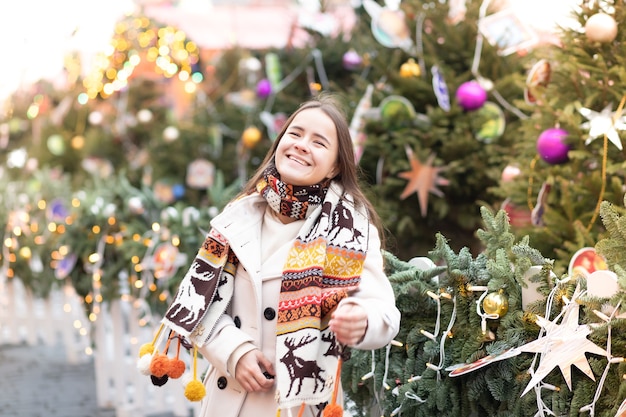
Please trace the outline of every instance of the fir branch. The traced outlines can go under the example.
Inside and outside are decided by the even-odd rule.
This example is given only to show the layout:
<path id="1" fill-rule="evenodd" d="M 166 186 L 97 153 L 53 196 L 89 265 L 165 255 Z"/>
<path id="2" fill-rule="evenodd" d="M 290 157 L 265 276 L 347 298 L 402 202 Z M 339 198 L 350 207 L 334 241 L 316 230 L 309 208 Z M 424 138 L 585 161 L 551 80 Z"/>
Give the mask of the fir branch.
<path id="1" fill-rule="evenodd" d="M 542 255 L 540 251 L 530 246 L 529 245 L 529 239 L 527 235 L 521 241 L 514 245 L 511 249 L 511 251 L 515 256 L 518 260 L 523 259 L 528 259 L 532 265 L 543 265 L 551 261 L 547 259 Z"/>
<path id="2" fill-rule="evenodd" d="M 595 247 L 598 252 L 605 257 L 609 265 L 613 267 L 619 266 L 623 269 L 626 268 L 626 251 L 623 250 L 626 245 L 626 219 L 618 213 L 614 205 L 605 201 L 600 205 L 600 216 L 604 225 L 609 233 L 609 237 L 602 239 L 596 243 Z"/>
<path id="3" fill-rule="evenodd" d="M 447 239 L 440 233 L 436 233 L 436 241 L 435 248 L 429 252 L 430 257 L 435 260 L 443 260 L 448 266 L 456 257 L 456 255 L 449 245 Z"/>
<path id="4" fill-rule="evenodd" d="M 500 210 L 495 216 L 488 208 L 484 206 L 480 209 L 485 228 L 483 229 L 478 229 L 476 233 L 478 237 L 486 246 L 484 252 L 486 256 L 491 257 L 494 251 L 501 248 L 509 249 L 513 244 L 515 239 L 514 235 L 510 232 L 510 228 L 508 216 L 504 210 Z"/>
<path id="5" fill-rule="evenodd" d="M 487 261 L 487 269 L 491 277 L 488 283 L 488 287 L 492 291 L 507 287 L 512 287 L 514 279 L 514 275 L 511 269 L 511 262 L 504 249 L 499 249 L 495 251 L 495 259 L 491 259 Z"/>

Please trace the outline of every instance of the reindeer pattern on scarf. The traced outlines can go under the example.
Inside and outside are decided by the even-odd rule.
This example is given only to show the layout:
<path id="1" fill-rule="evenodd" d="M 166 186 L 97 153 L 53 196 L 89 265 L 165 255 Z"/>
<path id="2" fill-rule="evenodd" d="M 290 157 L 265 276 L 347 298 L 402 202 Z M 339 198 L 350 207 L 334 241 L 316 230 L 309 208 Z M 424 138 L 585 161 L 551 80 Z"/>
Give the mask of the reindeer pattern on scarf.
<path id="1" fill-rule="evenodd" d="M 334 334 L 328 328 L 329 315 L 349 293 L 358 286 L 365 258 L 369 227 L 368 219 L 340 194 L 331 194 L 329 190 L 316 223 L 307 233 L 297 237 L 285 264 L 281 286 L 281 294 L 289 294 L 279 306 L 277 329 L 278 398 L 281 405 L 296 405 L 303 401 L 309 404 L 323 403 L 329 399 L 335 381 L 338 359 L 342 351 Z"/>
<path id="2" fill-rule="evenodd" d="M 212 303 L 226 305 L 231 294 L 225 297 L 220 294 L 220 288 L 228 284 L 227 292 L 231 293 L 233 274 L 238 262 L 235 256 L 228 249 L 226 240 L 217 231 L 211 230 L 179 286 L 176 296 L 165 314 L 164 319 L 173 329 L 186 336 L 190 335 L 196 329 L 206 313 L 208 306 Z M 225 307 L 219 307 L 220 315 Z"/>

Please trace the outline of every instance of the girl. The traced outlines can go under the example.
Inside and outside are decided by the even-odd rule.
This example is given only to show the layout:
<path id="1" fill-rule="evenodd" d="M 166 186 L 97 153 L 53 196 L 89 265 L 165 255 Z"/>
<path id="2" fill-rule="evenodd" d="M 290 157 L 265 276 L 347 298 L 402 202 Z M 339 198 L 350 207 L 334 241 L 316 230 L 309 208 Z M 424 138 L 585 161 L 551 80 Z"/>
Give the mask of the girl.
<path id="1" fill-rule="evenodd" d="M 211 223 L 211 230 L 193 262 L 163 320 L 165 326 L 191 340 L 210 364 L 205 380 L 206 392 L 201 409 L 201 417 L 275 417 L 279 412 L 284 416 L 318 417 L 329 402 L 336 407 L 341 404 L 339 368 L 348 348 L 374 350 L 387 345 L 398 332 L 400 316 L 392 289 L 384 273 L 378 217 L 359 187 L 352 143 L 346 118 L 334 101 L 327 96 L 304 103 L 290 116 L 259 169 L 236 198 Z"/>

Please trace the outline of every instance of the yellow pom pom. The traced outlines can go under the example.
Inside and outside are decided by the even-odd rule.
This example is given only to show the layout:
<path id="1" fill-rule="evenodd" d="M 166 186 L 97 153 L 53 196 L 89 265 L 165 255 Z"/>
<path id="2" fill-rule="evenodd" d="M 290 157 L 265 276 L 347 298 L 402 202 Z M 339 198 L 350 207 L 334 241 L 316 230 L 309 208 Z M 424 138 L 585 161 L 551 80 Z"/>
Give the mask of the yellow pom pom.
<path id="1" fill-rule="evenodd" d="M 191 380 L 187 385 L 185 389 L 185 397 L 190 401 L 199 401 L 206 395 L 206 390 L 204 385 L 201 381 L 197 380 Z"/>
<path id="2" fill-rule="evenodd" d="M 155 349 L 154 345 L 151 343 L 144 343 L 140 348 L 139 353 L 139 357 L 141 357 L 145 355 L 146 354 L 150 354 L 154 353 L 154 349 Z"/>

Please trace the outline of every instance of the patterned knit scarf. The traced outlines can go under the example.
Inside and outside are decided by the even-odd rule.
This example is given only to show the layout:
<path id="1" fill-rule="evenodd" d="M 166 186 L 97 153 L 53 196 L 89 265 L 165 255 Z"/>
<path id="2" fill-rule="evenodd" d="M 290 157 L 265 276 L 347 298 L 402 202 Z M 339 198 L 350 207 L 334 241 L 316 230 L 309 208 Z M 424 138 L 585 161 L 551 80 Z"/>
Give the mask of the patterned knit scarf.
<path id="1" fill-rule="evenodd" d="M 333 182 L 328 186 L 297 187 L 283 183 L 274 168 L 269 168 L 257 186 L 257 191 L 265 197 L 271 207 L 281 213 L 301 220 L 321 204 L 321 210 L 310 228 L 302 228 L 289 252 L 284 268 L 278 306 L 276 354 L 277 399 L 279 409 L 299 406 L 303 403 L 315 405 L 329 401 L 333 391 L 341 347 L 328 327 L 330 314 L 340 301 L 359 285 L 368 241 L 369 222 L 364 212 L 356 209 L 349 196 L 343 195 L 342 187 Z M 223 236 L 212 229 L 180 285 L 178 292 L 162 320 L 165 325 L 201 346 L 207 341 L 216 322 L 226 309 L 233 294 L 235 272 L 238 264 L 236 256 Z"/>
<path id="2" fill-rule="evenodd" d="M 309 207 L 314 207 L 320 205 L 328 189 L 328 183 L 324 183 L 310 186 L 296 186 L 287 184 L 281 181 L 278 173 L 275 167 L 272 165 L 264 171 L 263 179 L 257 185 L 257 190 L 266 200 L 272 209 L 278 213 L 295 219 L 300 220 L 305 218 Z"/>

